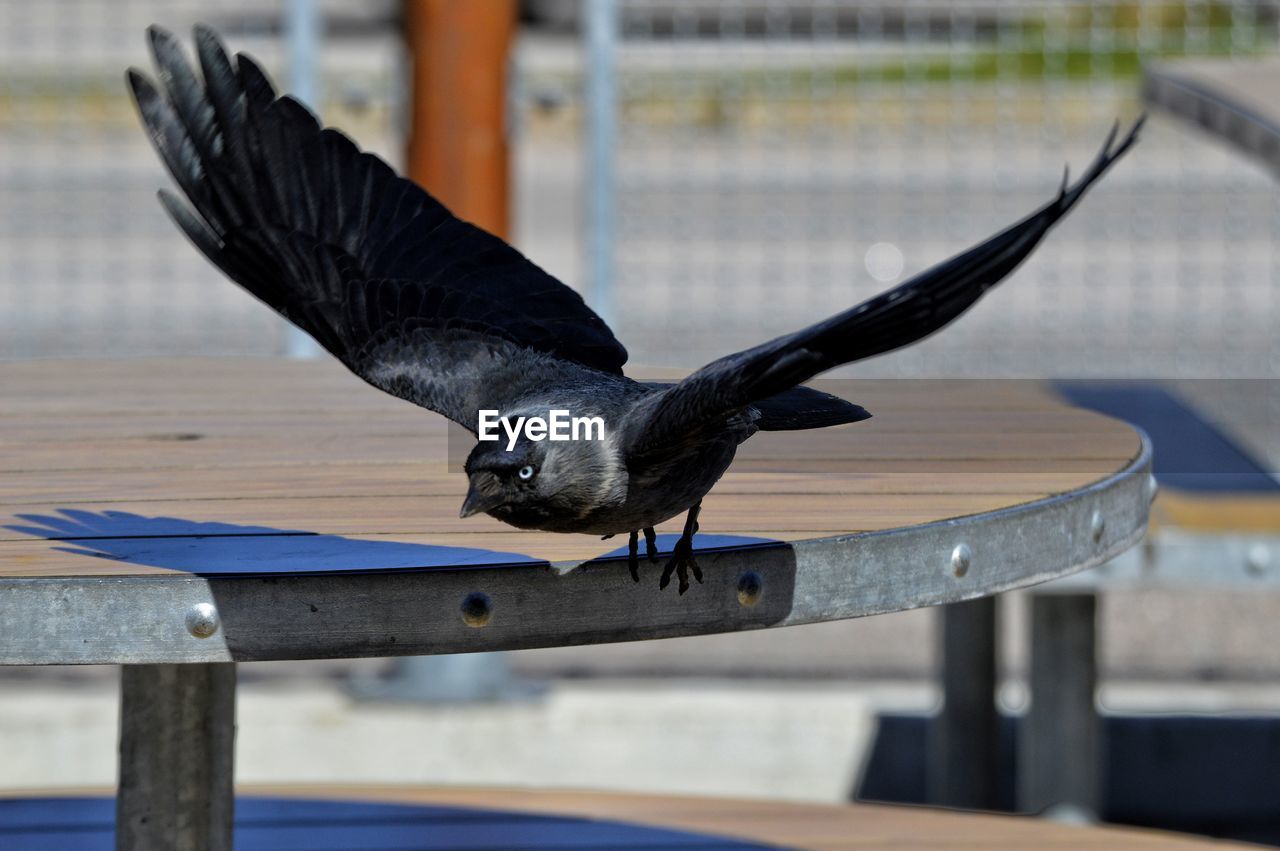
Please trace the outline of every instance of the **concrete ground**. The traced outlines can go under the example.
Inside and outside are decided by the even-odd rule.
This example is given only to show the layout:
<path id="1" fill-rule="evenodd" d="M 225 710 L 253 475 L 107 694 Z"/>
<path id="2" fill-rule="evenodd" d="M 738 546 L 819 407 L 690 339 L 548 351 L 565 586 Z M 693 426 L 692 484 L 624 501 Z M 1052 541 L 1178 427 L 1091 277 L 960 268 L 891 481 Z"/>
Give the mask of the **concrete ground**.
<path id="1" fill-rule="evenodd" d="M 339 680 L 323 676 L 261 677 L 247 665 L 239 697 L 236 776 L 244 783 L 407 783 L 549 787 L 775 798 L 823 802 L 846 801 L 854 792 L 875 734 L 877 713 L 927 712 L 936 702 L 935 690 L 920 680 L 854 681 L 828 678 L 758 679 L 703 677 L 692 679 L 618 677 L 554 681 L 537 697 L 494 704 L 414 704 L 355 700 Z M 78 680 L 44 677 L 9 683 L 0 695 L 0 790 L 112 784 L 115 774 L 118 703 L 114 675 Z M 1164 712 L 1277 714 L 1280 710 L 1280 687 L 1259 684 L 1183 683 L 1111 683 L 1102 693 L 1105 708 L 1127 714 Z M 1003 695 L 1017 703 L 1016 688 Z"/>

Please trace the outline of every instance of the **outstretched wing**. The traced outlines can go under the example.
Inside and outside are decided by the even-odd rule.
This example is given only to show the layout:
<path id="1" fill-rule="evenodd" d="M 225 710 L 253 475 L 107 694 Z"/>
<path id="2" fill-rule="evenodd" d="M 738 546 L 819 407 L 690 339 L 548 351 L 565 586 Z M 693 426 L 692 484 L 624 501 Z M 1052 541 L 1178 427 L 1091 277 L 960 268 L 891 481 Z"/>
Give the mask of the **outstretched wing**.
<path id="1" fill-rule="evenodd" d="M 707 364 L 655 401 L 632 444 L 636 457 L 682 443 L 688 436 L 756 401 L 770 397 L 837 366 L 877 355 L 911 344 L 939 330 L 972 306 L 981 296 L 1011 273 L 1106 170 L 1133 145 L 1144 119 L 1139 119 L 1118 146 L 1114 144 L 1119 126 L 1113 129 L 1096 160 L 1078 182 L 1069 186 L 1065 177 L 1057 196 L 1028 217 L 977 246 L 930 269 L 892 289 L 815 325 Z"/>
<path id="2" fill-rule="evenodd" d="M 620 375 L 627 353 L 601 319 L 575 293 L 502 240 L 452 215 L 441 203 L 372 154 L 362 152 L 341 132 L 320 126 L 310 112 L 290 97 L 278 97 L 258 65 L 242 53 L 231 60 L 214 31 L 197 26 L 195 37 L 203 81 L 197 76 L 174 37 L 154 26 L 148 31 L 160 86 L 132 68 L 127 77 L 151 140 L 187 200 L 161 190 L 164 208 L 197 247 L 229 277 L 305 331 L 366 381 L 474 429 L 476 408 L 486 398 L 498 407 L 540 376 L 561 363 Z"/>

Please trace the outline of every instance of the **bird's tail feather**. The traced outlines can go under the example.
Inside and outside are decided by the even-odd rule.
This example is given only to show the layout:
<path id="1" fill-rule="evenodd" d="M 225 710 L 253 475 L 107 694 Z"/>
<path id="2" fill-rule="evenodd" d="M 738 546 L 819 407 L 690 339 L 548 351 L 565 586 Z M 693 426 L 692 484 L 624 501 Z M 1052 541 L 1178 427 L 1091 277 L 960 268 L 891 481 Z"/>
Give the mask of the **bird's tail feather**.
<path id="1" fill-rule="evenodd" d="M 783 431 L 815 429 L 862 421 L 871 417 L 870 413 L 860 406 L 833 395 L 804 386 L 799 386 L 751 404 L 758 416 L 756 423 L 761 431 Z"/>

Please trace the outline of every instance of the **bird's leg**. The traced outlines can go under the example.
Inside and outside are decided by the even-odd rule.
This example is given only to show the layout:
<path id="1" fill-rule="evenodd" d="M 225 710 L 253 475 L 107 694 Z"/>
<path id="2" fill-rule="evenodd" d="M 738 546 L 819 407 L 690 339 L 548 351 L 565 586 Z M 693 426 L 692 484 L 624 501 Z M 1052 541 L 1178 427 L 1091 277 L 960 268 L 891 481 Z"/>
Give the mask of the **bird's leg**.
<path id="1" fill-rule="evenodd" d="M 675 546 L 671 557 L 665 566 L 659 587 L 664 588 L 669 584 L 673 571 L 679 577 L 679 594 L 683 595 L 689 588 L 688 574 L 691 569 L 695 579 L 701 584 L 704 578 L 693 552 L 693 538 L 698 529 L 697 519 L 700 512 L 700 501 L 690 508 L 682 534 Z"/>
<path id="2" fill-rule="evenodd" d="M 645 537 L 646 551 L 647 558 L 651 562 L 658 562 L 657 536 L 654 527 L 644 527 L 643 532 Z"/>
<path id="3" fill-rule="evenodd" d="M 631 531 L 629 535 L 628 552 L 628 566 L 632 578 L 636 583 L 640 583 L 639 569 L 638 546 L 638 535 L 637 531 Z"/>

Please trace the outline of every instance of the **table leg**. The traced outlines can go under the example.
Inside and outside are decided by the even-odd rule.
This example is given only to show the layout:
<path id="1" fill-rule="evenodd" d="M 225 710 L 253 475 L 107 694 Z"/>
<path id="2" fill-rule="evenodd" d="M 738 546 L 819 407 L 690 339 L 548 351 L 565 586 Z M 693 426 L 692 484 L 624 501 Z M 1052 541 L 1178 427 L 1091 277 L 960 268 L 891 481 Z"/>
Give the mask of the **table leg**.
<path id="1" fill-rule="evenodd" d="M 995 597 L 985 597 L 943 607 L 940 614 L 939 635 L 943 704 L 931 727 L 928 745 L 927 796 L 931 804 L 974 809 L 994 809 L 998 806 L 1001 774 L 999 733 L 1000 721 L 995 702 L 997 680 L 996 657 L 997 602 Z"/>
<path id="2" fill-rule="evenodd" d="M 1026 812 L 1047 811 L 1064 818 L 1096 820 L 1101 799 L 1101 722 L 1094 702 L 1097 683 L 1096 596 L 1092 594 L 1034 594 L 1030 596 L 1031 613 L 1030 705 L 1019 729 L 1018 810 Z"/>
<path id="3" fill-rule="evenodd" d="M 119 782 L 117 801 L 116 848 L 132 851 L 158 849 L 169 851 L 225 851 L 232 848 L 233 776 L 236 671 L 234 663 L 129 665 L 122 667 Z"/>

